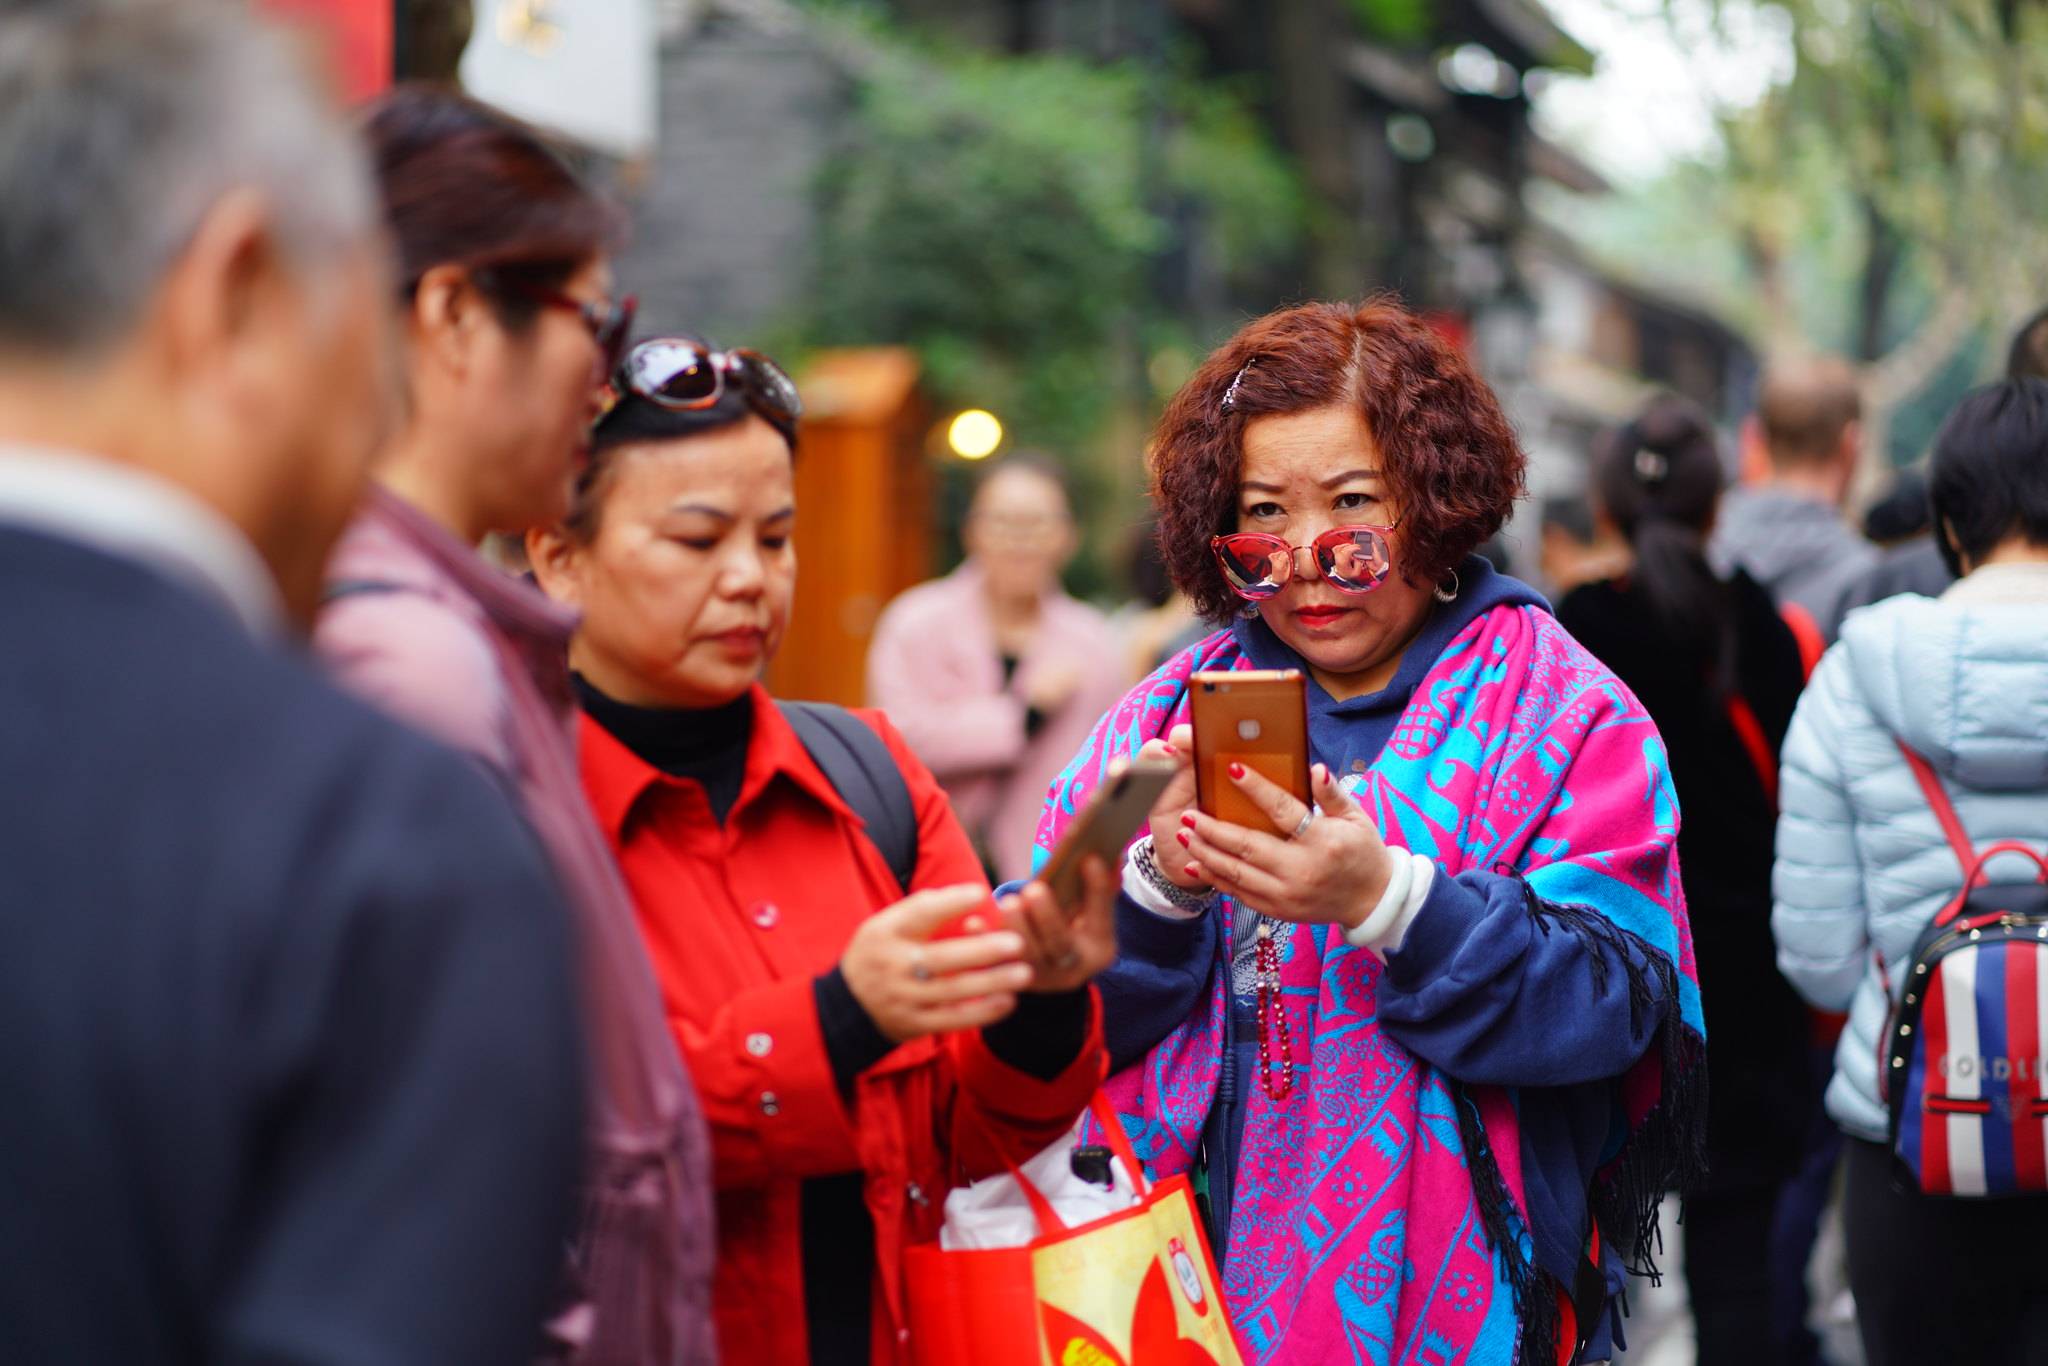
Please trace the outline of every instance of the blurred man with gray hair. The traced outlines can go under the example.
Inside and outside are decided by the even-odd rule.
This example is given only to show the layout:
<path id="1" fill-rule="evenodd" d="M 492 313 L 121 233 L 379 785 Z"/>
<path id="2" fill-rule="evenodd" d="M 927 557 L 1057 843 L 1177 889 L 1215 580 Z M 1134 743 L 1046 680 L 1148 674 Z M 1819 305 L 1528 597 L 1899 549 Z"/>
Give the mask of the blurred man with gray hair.
<path id="1" fill-rule="evenodd" d="M 1854 368 L 1836 357 L 1817 356 L 1772 364 L 1761 382 L 1756 413 L 1743 427 L 1745 466 L 1762 470 L 1762 479 L 1728 494 L 1711 549 L 1720 570 L 1743 569 L 1773 595 L 1807 651 L 1833 636 L 1845 595 L 1878 562 L 1878 550 L 1849 527 L 1842 514 L 1860 456 L 1862 438 L 1860 390 Z"/>
<path id="2" fill-rule="evenodd" d="M 288 45 L 240 5 L 208 0 L 17 1 L 0 12 L 0 697 L 0 1205 L 0 1358 L 29 1362 L 504 1363 L 534 1349 L 571 1215 L 583 1094 L 570 939 L 558 893 L 503 795 L 468 764 L 337 693 L 308 666 L 292 637 L 313 615 L 325 556 L 354 506 L 390 401 L 385 268 L 361 154 Z"/>
<path id="3" fill-rule="evenodd" d="M 1743 466 L 1758 477 L 1725 496 L 1709 553 L 1721 573 L 1740 568 L 1769 592 L 1799 644 L 1803 664 L 1809 675 L 1837 631 L 1846 599 L 1878 562 L 1880 552 L 1848 525 L 1843 512 L 1862 451 L 1861 393 L 1854 367 L 1836 357 L 1816 356 L 1774 362 L 1761 380 L 1755 412 L 1742 426 Z M 1779 1348 L 1787 1363 L 1819 1361 L 1819 1341 L 1809 1327 L 1806 1275 L 1840 1149 L 1840 1131 L 1814 1106 L 1805 1115 L 1787 1115 L 1784 1123 L 1805 1129 L 1800 1167 L 1780 1191 L 1772 1232 L 1771 1265 L 1800 1271 L 1775 1278 L 1772 1315 Z M 1817 1048 L 1809 1055 L 1817 1084 L 1832 1066 L 1831 1049 Z"/>

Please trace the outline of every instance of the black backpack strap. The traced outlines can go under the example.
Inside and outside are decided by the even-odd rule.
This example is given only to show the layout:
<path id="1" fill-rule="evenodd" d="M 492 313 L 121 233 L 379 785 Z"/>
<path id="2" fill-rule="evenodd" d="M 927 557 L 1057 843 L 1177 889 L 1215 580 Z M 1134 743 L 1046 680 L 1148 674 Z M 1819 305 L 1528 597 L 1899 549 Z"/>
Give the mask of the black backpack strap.
<path id="1" fill-rule="evenodd" d="M 883 856 L 902 890 L 908 894 L 915 876 L 919 850 L 917 818 L 908 787 L 894 755 L 873 728 L 844 708 L 825 703 L 784 701 L 777 703 L 809 754 L 846 803 L 864 820 L 868 837 Z"/>

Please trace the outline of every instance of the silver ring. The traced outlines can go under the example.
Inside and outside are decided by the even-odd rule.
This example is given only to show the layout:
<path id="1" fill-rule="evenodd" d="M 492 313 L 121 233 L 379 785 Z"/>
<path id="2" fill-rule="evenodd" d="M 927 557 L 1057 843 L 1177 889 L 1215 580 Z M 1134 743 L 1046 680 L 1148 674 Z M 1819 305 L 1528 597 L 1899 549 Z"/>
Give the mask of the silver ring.
<path id="1" fill-rule="evenodd" d="M 911 977 L 920 982 L 925 982 L 931 980 L 932 974 L 921 954 L 913 959 L 910 969 Z"/>
<path id="2" fill-rule="evenodd" d="M 1317 815 L 1317 810 L 1314 804 L 1309 804 L 1298 824 L 1288 837 L 1290 840 L 1297 839 L 1307 831 Z"/>

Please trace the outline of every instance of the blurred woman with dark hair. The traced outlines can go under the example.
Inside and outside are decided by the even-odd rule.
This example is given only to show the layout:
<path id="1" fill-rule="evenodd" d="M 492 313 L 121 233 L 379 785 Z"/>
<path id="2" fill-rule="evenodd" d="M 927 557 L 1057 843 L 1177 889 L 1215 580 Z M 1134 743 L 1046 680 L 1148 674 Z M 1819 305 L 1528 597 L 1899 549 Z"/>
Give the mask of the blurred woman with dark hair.
<path id="1" fill-rule="evenodd" d="M 1624 1261 L 1645 1257 L 1661 1193 L 1687 1171 L 1697 1143 L 1700 1015 L 1673 847 L 1678 818 L 1654 725 L 1630 695 L 1561 629 L 1540 597 L 1473 553 L 1501 526 L 1521 488 L 1525 458 L 1497 401 L 1461 355 L 1412 313 L 1380 303 L 1302 305 L 1253 321 L 1215 352 L 1167 407 L 1152 448 L 1162 547 L 1175 579 L 1219 630 L 1174 657 L 1106 716 L 1048 797 L 1037 843 L 1043 856 L 1113 762 L 1138 750 L 1183 766 L 1126 858 L 1118 923 L 1122 958 L 1100 981 L 1115 1076 L 1108 1087 L 1142 1156 L 1161 1174 L 1198 1173 L 1233 1315 L 1256 1362 L 1556 1362 L 1604 1358 Z M 1239 766 L 1229 775 L 1282 836 L 1216 819 L 1195 809 L 1187 694 L 1195 671 L 1292 668 L 1307 675 L 1313 805 Z"/>
<path id="2" fill-rule="evenodd" d="M 626 890 L 581 791 L 571 739 L 572 697 L 564 658 L 575 620 L 528 586 L 495 570 L 475 550 L 484 536 L 551 524 L 565 515 L 604 374 L 625 335 L 631 307 L 614 297 L 607 258 L 616 214 L 529 131 L 487 108 L 438 89 L 399 88 L 373 107 L 365 127 L 400 268 L 394 320 L 406 343 L 406 419 L 377 460 L 373 493 L 334 556 L 316 647 L 346 685 L 481 760 L 516 791 L 580 918 L 591 1082 L 588 1193 L 566 1276 L 566 1306 L 549 1326 L 550 1355 L 582 1363 L 643 1366 L 715 1360 L 709 1301 L 713 1249 L 707 1149 L 694 1094 L 672 1044 Z"/>
<path id="3" fill-rule="evenodd" d="M 2006 931 L 2025 937 L 2048 830 L 2048 380 L 2022 376 L 1970 391 L 1940 428 L 1929 465 L 1930 501 L 1942 555 L 1958 579 L 1936 598 L 1902 594 L 1854 613 L 1814 674 L 1786 737 L 1774 926 L 1784 972 L 1815 1007 L 1848 1011 L 1825 1106 L 1845 1135 L 1843 1211 L 1859 1333 L 1870 1366 L 1956 1361 L 2011 1366 L 2048 1360 L 2048 1309 L 2036 1270 L 2047 1211 L 2039 971 L 2018 956 L 1924 955 L 1924 936 L 1943 913 L 1966 912 L 1953 928 L 1991 949 Z M 2006 918 L 1960 895 L 1980 858 L 1985 891 L 2021 915 Z M 1928 1053 L 1909 1068 L 1905 1041 L 1917 1022 Z"/>
<path id="4" fill-rule="evenodd" d="M 1804 1276 L 1804 1266 L 1772 1266 L 1770 1233 L 1778 1191 L 1793 1172 L 1818 1099 L 1805 1063 L 1806 1011 L 1775 965 L 1769 920 L 1778 755 L 1803 683 L 1798 644 L 1765 590 L 1739 570 L 1726 580 L 1717 577 L 1703 554 L 1723 488 L 1723 469 L 1706 416 L 1679 397 L 1663 397 L 1601 440 L 1594 457 L 1593 488 L 1599 518 L 1628 543 L 1633 564 L 1617 576 L 1578 587 L 1559 602 L 1557 619 L 1636 694 L 1663 736 L 1684 820 L 1677 845 L 1712 1046 L 1709 1051 L 1708 1176 L 1683 1221 L 1684 1262 L 1702 1366 L 1764 1366 L 1782 1360 L 1799 1323 L 1774 1322 L 1775 1287 Z M 1797 1317 L 1779 1304 L 1776 1318 Z"/>

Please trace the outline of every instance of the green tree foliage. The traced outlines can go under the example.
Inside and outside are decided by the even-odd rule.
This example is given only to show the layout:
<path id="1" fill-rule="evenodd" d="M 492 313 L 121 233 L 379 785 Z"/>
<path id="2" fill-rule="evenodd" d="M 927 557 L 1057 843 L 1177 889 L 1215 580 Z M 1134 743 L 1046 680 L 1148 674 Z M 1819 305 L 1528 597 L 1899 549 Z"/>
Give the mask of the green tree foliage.
<path id="1" fill-rule="evenodd" d="M 1414 43 L 1430 37 L 1438 23 L 1431 0 L 1347 0 L 1352 17 L 1363 35 L 1369 38 L 1394 43 Z"/>
<path id="2" fill-rule="evenodd" d="M 1997 313 L 2016 289 L 2034 288 L 2048 228 L 2040 209 L 2048 183 L 2048 10 L 2034 0 L 1787 0 L 1797 63 L 1791 80 L 1728 124 L 1729 165 L 1750 247 L 1762 268 L 1847 206 L 1861 233 L 1870 304 L 1881 314 L 1887 277 L 1912 252 L 1942 291 L 1956 291 L 1981 313 Z M 1861 351 L 1874 360 L 1885 348 L 1885 319 L 1873 313 L 1859 320 Z"/>
<path id="3" fill-rule="evenodd" d="M 1021 440 L 1073 454 L 1086 448 L 1119 402 L 1137 399 L 1140 349 L 1187 336 L 1184 321 L 1162 317 L 1153 287 L 1156 262 L 1191 224 L 1210 267 L 1226 276 L 1250 276 L 1296 250 L 1307 210 L 1294 172 L 1232 92 L 1129 65 L 1098 65 L 1060 55 L 1011 56 L 937 49 L 872 29 L 863 40 L 853 120 L 819 191 L 820 239 L 814 292 L 807 301 L 806 340 L 819 344 L 906 342 L 919 350 L 939 401 L 977 404 L 999 412 Z"/>
<path id="4" fill-rule="evenodd" d="M 1852 238 L 1847 351 L 1865 363 L 1865 390 L 1874 436 L 1894 458 L 1910 458 L 1927 415 L 1906 408 L 1915 398 L 1945 406 L 1966 374 L 1955 362 L 1968 348 L 1992 353 L 1982 334 L 1998 338 L 2048 297 L 2039 266 L 2048 256 L 2048 219 L 2041 214 L 2048 183 L 2048 10 L 2035 0 L 1786 0 L 1797 62 L 1791 80 L 1728 125 L 1730 181 L 1769 334 L 1778 338 L 1801 336 L 1801 309 L 1785 260 L 1818 237 Z"/>
<path id="5" fill-rule="evenodd" d="M 1914 456 L 1929 422 L 1921 408 L 1941 408 L 2002 349 L 2005 332 L 2048 299 L 2041 273 L 2048 243 L 2048 5 L 2029 0 L 1712 0 L 1715 12 L 1774 10 L 1784 19 L 1794 51 L 1791 75 L 1756 104 L 1724 116 L 1721 155 L 1673 170 L 1611 218 L 1602 237 L 1641 270 L 1684 278 L 1712 291 L 1717 308 L 1741 323 L 1766 352 L 1818 347 L 1839 351 L 1862 361 L 1872 437 L 1895 460 Z M 1699 5 L 1671 0 L 1673 12 Z"/>

